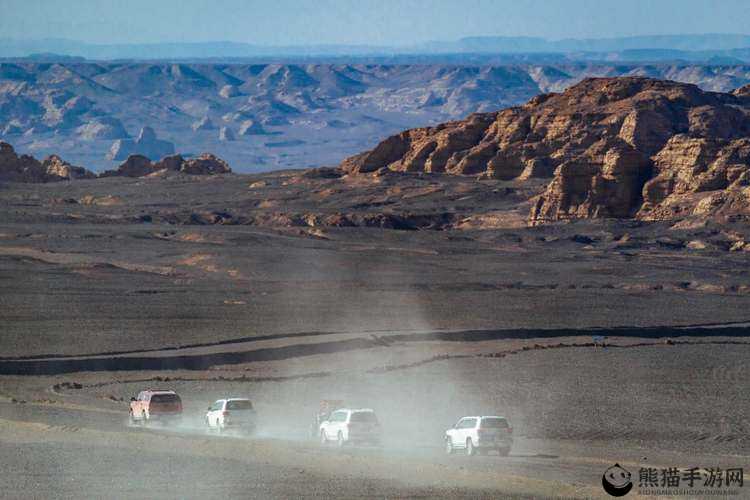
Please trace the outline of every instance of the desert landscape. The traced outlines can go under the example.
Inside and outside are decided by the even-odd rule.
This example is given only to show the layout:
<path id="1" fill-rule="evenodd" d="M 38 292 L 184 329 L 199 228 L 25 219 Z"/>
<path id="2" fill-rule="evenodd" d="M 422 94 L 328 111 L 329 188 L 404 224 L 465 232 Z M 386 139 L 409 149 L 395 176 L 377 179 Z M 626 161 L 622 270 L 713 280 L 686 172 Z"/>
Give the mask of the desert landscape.
<path id="1" fill-rule="evenodd" d="M 192 155 L 172 150 L 161 159 L 134 154 L 105 171 L 70 164 L 62 154 L 38 160 L 0 143 L 0 459 L 6 468 L 1 490 L 12 498 L 32 490 L 37 497 L 330 497 L 601 498 L 601 473 L 616 462 L 635 473 L 642 467 L 742 467 L 750 454 L 748 400 L 743 383 L 749 373 L 750 237 L 750 97 L 746 86 L 729 92 L 708 92 L 695 85 L 642 77 L 589 78 L 560 92 L 535 96 L 522 105 L 394 134 L 333 166 L 247 174 L 215 154 Z M 387 434 L 381 447 L 324 448 L 308 436 L 309 419 L 324 398 L 375 409 Z M 465 414 L 498 414 L 512 422 L 515 444 L 510 456 L 448 457 L 443 450 L 443 433 Z M 208 403 L 231 394 L 251 398 L 258 413 L 258 430 L 253 437 L 207 434 L 203 417 Z M 184 399 L 184 419 L 178 427 L 129 425 L 128 400 L 145 388 L 176 390 Z"/>
<path id="2" fill-rule="evenodd" d="M 0 5 L 0 500 L 93 499 L 376 499 L 555 499 L 750 498 L 750 395 L 750 107 L 750 3 L 745 0 L 467 0 L 128 0 L 1 0 Z"/>

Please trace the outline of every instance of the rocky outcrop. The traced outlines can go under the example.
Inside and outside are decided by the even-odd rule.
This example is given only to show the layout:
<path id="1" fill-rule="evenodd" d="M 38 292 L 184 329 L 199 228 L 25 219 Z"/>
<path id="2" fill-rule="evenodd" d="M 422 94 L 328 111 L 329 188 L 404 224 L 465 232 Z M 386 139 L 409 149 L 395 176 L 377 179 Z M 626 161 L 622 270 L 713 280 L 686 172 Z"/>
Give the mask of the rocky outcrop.
<path id="1" fill-rule="evenodd" d="M 750 215 L 750 192 L 745 186 L 750 184 L 750 91 L 743 87 L 732 94 L 705 92 L 693 85 L 636 77 L 587 79 L 562 93 L 537 96 L 524 105 L 492 113 L 473 114 L 464 120 L 402 132 L 383 141 L 372 150 L 345 160 L 340 167 L 351 173 L 366 173 L 380 170 L 436 172 L 508 180 L 524 181 L 533 178 L 552 178 L 532 205 L 529 222 L 536 224 L 548 221 L 598 217 L 636 217 L 644 219 L 662 219 L 692 214 L 743 213 Z"/>
<path id="2" fill-rule="evenodd" d="M 150 127 L 143 127 L 135 140 L 129 139 L 121 139 L 114 142 L 107 156 L 109 160 L 123 160 L 132 155 L 138 154 L 152 159 L 159 158 L 170 155 L 174 153 L 174 145 L 169 141 L 158 139 L 154 130 Z"/>
<path id="3" fill-rule="evenodd" d="M 81 167 L 74 166 L 66 162 L 56 155 L 51 155 L 41 162 L 29 155 L 18 155 L 10 144 L 0 141 L 0 181 L 40 183 L 82 179 L 96 178 L 95 174 Z"/>
<path id="4" fill-rule="evenodd" d="M 120 177 L 142 177 L 156 172 L 155 166 L 149 158 L 142 155 L 131 155 L 116 169 L 103 172 L 100 176 L 105 177 L 117 176 Z"/>
<path id="5" fill-rule="evenodd" d="M 196 158 L 184 160 L 180 166 L 179 171 L 186 174 L 195 175 L 211 175 L 232 173 L 231 169 L 225 161 L 212 154 L 205 153 Z"/>
<path id="6" fill-rule="evenodd" d="M 116 169 L 103 172 L 99 177 L 142 177 L 162 172 L 178 172 L 190 175 L 211 175 L 231 173 L 231 169 L 225 161 L 209 153 L 205 153 L 197 158 L 185 159 L 180 155 L 173 155 L 163 158 L 157 162 L 153 162 L 147 157 L 140 155 L 132 155 Z"/>
<path id="7" fill-rule="evenodd" d="M 96 174 L 82 167 L 72 165 L 56 155 L 51 155 L 43 160 L 42 167 L 47 177 L 48 181 L 61 180 L 90 179 L 96 178 Z"/>

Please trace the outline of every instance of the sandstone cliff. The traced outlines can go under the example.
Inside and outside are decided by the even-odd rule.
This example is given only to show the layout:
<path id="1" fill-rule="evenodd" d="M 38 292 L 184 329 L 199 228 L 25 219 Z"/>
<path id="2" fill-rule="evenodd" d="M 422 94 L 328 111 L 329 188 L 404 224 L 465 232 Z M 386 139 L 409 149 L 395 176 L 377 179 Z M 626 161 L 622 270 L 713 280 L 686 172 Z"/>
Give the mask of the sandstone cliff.
<path id="1" fill-rule="evenodd" d="M 730 93 L 704 92 L 694 85 L 636 77 L 587 79 L 562 93 L 537 96 L 524 105 L 492 113 L 474 114 L 463 120 L 426 128 L 412 129 L 384 140 L 372 150 L 345 160 L 341 168 L 352 173 L 373 172 L 384 168 L 396 171 L 424 171 L 522 181 L 532 178 L 550 178 L 548 186 L 534 202 L 529 216 L 530 223 L 579 218 L 608 217 L 635 217 L 643 219 L 665 219 L 689 215 L 750 215 L 750 95 L 748 86 Z"/>

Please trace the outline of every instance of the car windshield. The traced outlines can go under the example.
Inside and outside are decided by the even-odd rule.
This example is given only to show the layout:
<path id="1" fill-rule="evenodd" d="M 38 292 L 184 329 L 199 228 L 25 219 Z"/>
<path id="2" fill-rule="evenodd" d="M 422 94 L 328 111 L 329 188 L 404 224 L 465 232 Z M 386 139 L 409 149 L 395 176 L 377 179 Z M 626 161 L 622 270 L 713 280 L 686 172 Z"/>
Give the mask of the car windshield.
<path id="1" fill-rule="evenodd" d="M 350 422 L 360 422 L 373 423 L 377 422 L 377 418 L 374 412 L 353 412 L 350 418 Z"/>
<path id="2" fill-rule="evenodd" d="M 151 397 L 151 403 L 167 404 L 176 403 L 180 403 L 180 398 L 175 394 L 158 394 Z"/>
<path id="3" fill-rule="evenodd" d="M 227 402 L 226 407 L 227 410 L 252 410 L 253 408 L 251 401 L 247 400 L 232 400 Z"/>
<path id="4" fill-rule="evenodd" d="M 500 429 L 508 428 L 509 426 L 507 420 L 503 418 L 490 417 L 488 418 L 483 418 L 480 424 L 481 428 Z"/>

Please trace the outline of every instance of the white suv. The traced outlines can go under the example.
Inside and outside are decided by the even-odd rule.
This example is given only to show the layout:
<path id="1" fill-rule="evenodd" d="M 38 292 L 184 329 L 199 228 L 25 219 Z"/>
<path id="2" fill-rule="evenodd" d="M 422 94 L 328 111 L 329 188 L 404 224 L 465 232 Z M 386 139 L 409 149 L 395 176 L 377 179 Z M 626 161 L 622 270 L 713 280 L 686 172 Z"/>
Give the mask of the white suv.
<path id="1" fill-rule="evenodd" d="M 500 455 L 507 456 L 510 452 L 513 442 L 512 429 L 506 418 L 499 416 L 470 416 L 461 418 L 453 428 L 447 430 L 445 434 L 445 443 L 446 451 L 449 455 L 457 449 L 465 449 L 468 456 L 495 449 Z"/>
<path id="2" fill-rule="evenodd" d="M 381 428 L 375 413 L 373 409 L 340 409 L 331 413 L 328 419 L 322 422 L 319 427 L 319 435 L 321 444 L 326 444 L 330 441 L 334 441 L 341 447 L 348 443 L 368 443 L 374 445 L 379 445 L 381 441 Z"/>
<path id="3" fill-rule="evenodd" d="M 252 403 L 249 399 L 239 398 L 230 398 L 215 401 L 212 405 L 208 407 L 205 419 L 208 429 L 220 432 L 229 429 L 234 429 L 251 432 L 255 429 L 256 419 L 256 415 Z"/>

